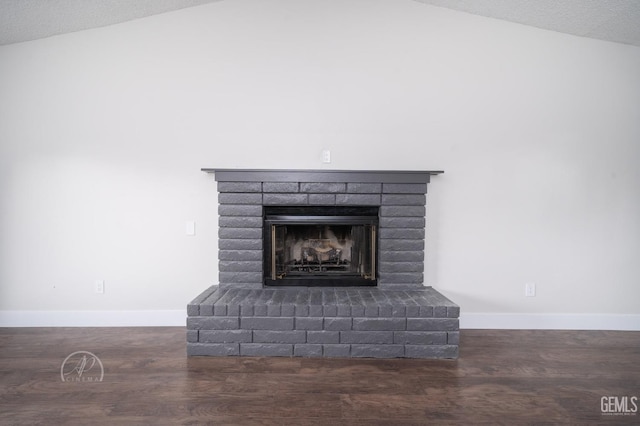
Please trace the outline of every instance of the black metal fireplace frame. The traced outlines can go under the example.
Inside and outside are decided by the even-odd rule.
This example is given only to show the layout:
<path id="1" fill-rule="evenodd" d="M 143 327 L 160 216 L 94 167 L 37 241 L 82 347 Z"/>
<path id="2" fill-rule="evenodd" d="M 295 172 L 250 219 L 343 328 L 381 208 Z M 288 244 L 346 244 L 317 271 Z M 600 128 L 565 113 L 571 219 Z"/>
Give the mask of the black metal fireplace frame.
<path id="1" fill-rule="evenodd" d="M 379 222 L 379 208 L 375 206 L 270 206 L 265 208 L 263 226 L 264 256 L 264 286 L 291 286 L 324 287 L 377 286 L 377 257 L 378 237 L 377 230 Z M 372 226 L 372 240 L 373 246 L 371 255 L 372 273 L 370 277 L 364 277 L 358 274 L 352 274 L 342 273 L 338 275 L 329 273 L 315 273 L 311 275 L 299 275 L 274 278 L 274 257 L 272 225 L 355 225 Z"/>

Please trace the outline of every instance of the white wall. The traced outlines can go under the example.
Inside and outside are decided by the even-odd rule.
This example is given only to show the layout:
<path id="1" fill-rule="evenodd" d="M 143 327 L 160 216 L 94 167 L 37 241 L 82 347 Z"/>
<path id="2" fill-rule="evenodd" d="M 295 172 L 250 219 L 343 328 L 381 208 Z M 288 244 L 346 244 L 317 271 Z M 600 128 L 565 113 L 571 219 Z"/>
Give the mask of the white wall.
<path id="1" fill-rule="evenodd" d="M 433 178 L 428 191 L 426 281 L 460 304 L 464 314 L 596 314 L 640 316 L 640 190 L 640 48 L 580 38 L 469 15 L 406 0 L 228 0 L 104 28 L 0 47 L 0 311 L 176 311 L 217 279 L 217 204 L 214 179 L 199 168 L 328 168 L 321 161 L 321 149 L 332 149 L 333 169 L 444 169 L 446 174 Z M 524 298 L 524 283 L 537 283 L 537 297 Z M 196 220 L 197 236 L 184 235 L 187 220 Z M 93 287 L 96 279 L 106 280 L 106 294 L 97 295 Z"/>

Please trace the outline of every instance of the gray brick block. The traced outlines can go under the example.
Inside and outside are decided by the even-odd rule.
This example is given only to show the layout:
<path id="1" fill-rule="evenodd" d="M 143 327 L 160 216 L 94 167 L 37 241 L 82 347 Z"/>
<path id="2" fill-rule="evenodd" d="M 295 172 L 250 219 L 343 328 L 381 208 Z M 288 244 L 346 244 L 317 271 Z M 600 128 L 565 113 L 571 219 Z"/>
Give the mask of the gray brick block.
<path id="1" fill-rule="evenodd" d="M 308 199 L 309 204 L 314 205 L 336 205 L 336 194 L 309 194 Z"/>
<path id="2" fill-rule="evenodd" d="M 238 228 L 262 228 L 262 223 L 263 221 L 261 217 L 255 217 L 233 216 L 220 216 L 218 220 L 219 227 Z"/>
<path id="3" fill-rule="evenodd" d="M 218 192 L 222 193 L 227 192 L 235 192 L 239 193 L 244 192 L 262 192 L 262 182 L 218 182 L 217 186 Z"/>
<path id="4" fill-rule="evenodd" d="M 326 183 L 321 182 L 317 183 L 300 183 L 300 192 L 309 193 L 341 193 L 346 191 L 346 183 Z"/>
<path id="5" fill-rule="evenodd" d="M 199 313 L 197 314 L 189 315 L 192 316 L 212 316 L 213 314 L 213 305 L 205 302 L 199 306 Z"/>
<path id="6" fill-rule="evenodd" d="M 219 265 L 219 270 L 223 272 L 262 272 L 262 268 L 263 264 L 261 261 L 223 261 L 221 260 L 218 265 Z"/>
<path id="7" fill-rule="evenodd" d="M 294 330 L 294 317 L 253 317 L 242 317 L 240 321 L 240 328 L 244 329 L 263 330 Z"/>
<path id="8" fill-rule="evenodd" d="M 324 344 L 323 347 L 323 357 L 349 357 L 350 353 L 351 345 L 347 344 Z"/>
<path id="9" fill-rule="evenodd" d="M 359 344 L 392 344 L 394 339 L 394 331 L 342 331 L 340 334 L 340 343 Z"/>
<path id="10" fill-rule="evenodd" d="M 336 331 L 307 331 L 307 342 L 314 344 L 321 344 L 340 343 L 340 332 Z"/>
<path id="11" fill-rule="evenodd" d="M 323 318 L 319 317 L 295 317 L 295 329 L 304 330 L 323 330 Z"/>
<path id="12" fill-rule="evenodd" d="M 378 267 L 379 273 L 397 273 L 405 271 L 406 272 L 424 272 L 424 262 L 386 262 L 380 261 Z"/>
<path id="13" fill-rule="evenodd" d="M 378 317 L 379 315 L 379 307 L 375 305 L 366 305 L 364 311 L 364 316 L 367 317 Z"/>
<path id="14" fill-rule="evenodd" d="M 285 331 L 263 330 L 253 330 L 253 343 L 306 343 L 306 331 L 302 330 L 289 330 Z"/>
<path id="15" fill-rule="evenodd" d="M 322 317 L 323 315 L 323 306 L 319 305 L 313 305 L 309 306 L 309 316 L 312 317 Z"/>
<path id="16" fill-rule="evenodd" d="M 323 308 L 323 316 L 328 317 L 333 317 L 337 316 L 337 306 L 332 304 L 333 305 L 324 305 Z"/>
<path id="17" fill-rule="evenodd" d="M 381 252 L 388 251 L 415 251 L 420 252 L 422 256 L 424 256 L 423 252 L 424 248 L 424 241 L 420 240 L 391 239 L 379 239 L 379 249 Z"/>
<path id="18" fill-rule="evenodd" d="M 423 217 L 381 217 L 379 221 L 380 228 L 408 228 L 417 229 L 424 228 L 426 224 L 426 219 Z"/>
<path id="19" fill-rule="evenodd" d="M 378 194 L 336 194 L 336 204 L 341 205 L 371 205 L 375 206 L 380 205 L 381 201 L 381 196 Z"/>
<path id="20" fill-rule="evenodd" d="M 219 277 L 220 283 L 231 284 L 257 283 L 261 285 L 262 281 L 262 273 L 248 272 L 219 272 Z"/>
<path id="21" fill-rule="evenodd" d="M 281 316 L 286 317 L 293 317 L 295 314 L 295 305 L 291 304 L 282 304 L 281 307 Z"/>
<path id="22" fill-rule="evenodd" d="M 280 317 L 281 315 L 281 309 L 280 305 L 267 305 L 267 316 L 270 317 Z"/>
<path id="23" fill-rule="evenodd" d="M 451 318 L 407 318 L 407 331 L 459 331 L 459 320 Z"/>
<path id="24" fill-rule="evenodd" d="M 200 304 L 188 304 L 187 307 L 187 315 L 190 316 L 199 316 L 200 314 Z"/>
<path id="25" fill-rule="evenodd" d="M 251 330 L 200 330 L 199 342 L 204 343 L 231 343 L 252 342 L 252 334 Z"/>
<path id="26" fill-rule="evenodd" d="M 418 317 L 425 318 L 434 317 L 434 307 L 430 306 L 420 306 Z"/>
<path id="27" fill-rule="evenodd" d="M 400 283 L 421 284 L 424 282 L 424 278 L 423 273 L 419 272 L 408 273 L 393 273 L 381 272 L 378 274 L 380 282 L 389 283 Z"/>
<path id="28" fill-rule="evenodd" d="M 446 343 L 450 345 L 459 345 L 460 335 L 459 331 L 449 331 L 451 332 L 447 332 L 447 341 Z"/>
<path id="29" fill-rule="evenodd" d="M 383 183 L 383 187 L 382 189 L 383 193 L 406 194 L 411 193 L 422 194 L 426 194 L 427 190 L 427 184 L 393 183 Z"/>
<path id="30" fill-rule="evenodd" d="M 412 331 L 396 331 L 394 334 L 394 339 L 393 343 L 398 344 L 425 345 L 442 345 L 447 344 L 447 332 L 434 332 Z"/>
<path id="31" fill-rule="evenodd" d="M 268 316 L 267 306 L 265 305 L 255 305 L 254 308 L 254 315 L 257 316 L 262 316 L 260 317 Z"/>
<path id="32" fill-rule="evenodd" d="M 262 261 L 262 256 L 263 254 L 262 250 L 219 250 L 218 255 L 218 259 L 222 261 L 245 261 Z"/>
<path id="33" fill-rule="evenodd" d="M 220 240 L 221 239 L 262 239 L 262 228 L 220 228 L 218 232 Z"/>
<path id="34" fill-rule="evenodd" d="M 378 316 L 383 317 L 392 317 L 393 315 L 393 307 L 390 305 L 385 304 L 381 304 L 378 308 Z"/>
<path id="35" fill-rule="evenodd" d="M 309 315 L 309 306 L 307 305 L 301 304 L 297 304 L 295 305 L 294 306 L 295 316 L 298 317 L 308 317 Z"/>
<path id="36" fill-rule="evenodd" d="M 409 206 L 411 205 L 416 206 L 424 206 L 426 203 L 426 196 L 423 194 L 382 194 L 382 205 L 386 205 Z"/>
<path id="37" fill-rule="evenodd" d="M 460 307 L 458 306 L 448 306 L 447 309 L 447 317 L 452 318 L 458 318 L 460 314 Z"/>
<path id="38" fill-rule="evenodd" d="M 426 208 L 422 206 L 380 206 L 380 217 L 424 217 L 426 212 Z"/>
<path id="39" fill-rule="evenodd" d="M 264 182 L 262 186 L 262 191 L 266 193 L 295 193 L 299 192 L 299 184 L 296 182 Z"/>
<path id="40" fill-rule="evenodd" d="M 405 306 L 394 305 L 393 307 L 392 305 L 392 311 L 391 316 L 394 317 L 401 317 L 405 318 L 407 315 Z"/>
<path id="41" fill-rule="evenodd" d="M 434 306 L 434 310 L 433 315 L 435 317 L 442 318 L 446 318 L 447 316 L 448 310 L 446 306 Z"/>
<path id="42" fill-rule="evenodd" d="M 417 228 L 381 228 L 379 234 L 380 238 L 385 239 L 404 239 L 423 240 L 425 237 L 425 229 L 423 228 L 415 229 Z"/>
<path id="43" fill-rule="evenodd" d="M 228 316 L 239 317 L 240 315 L 240 305 L 236 304 L 228 304 L 230 305 L 226 305 L 226 315 Z M 235 284 L 232 285 L 235 287 Z"/>
<path id="44" fill-rule="evenodd" d="M 334 317 L 336 318 L 324 318 L 324 329 L 330 331 L 338 331 L 351 330 L 352 326 L 352 318 Z"/>
<path id="45" fill-rule="evenodd" d="M 358 357 L 381 358 L 397 358 L 404 357 L 405 354 L 404 345 L 392 345 L 386 344 L 382 345 L 364 344 L 355 344 L 351 346 L 351 357 Z"/>
<path id="46" fill-rule="evenodd" d="M 458 358 L 458 345 L 405 345 L 405 356 L 409 358 L 444 358 L 453 359 Z"/>
<path id="47" fill-rule="evenodd" d="M 219 250 L 252 250 L 261 251 L 263 247 L 263 241 L 260 237 L 260 239 L 218 239 L 218 246 Z"/>
<path id="48" fill-rule="evenodd" d="M 187 330 L 186 333 L 186 338 L 187 342 L 189 342 L 193 343 L 198 342 L 199 332 L 199 330 Z"/>
<path id="49" fill-rule="evenodd" d="M 336 309 L 337 307 L 336 316 L 341 317 L 351 317 L 351 306 L 347 305 L 338 305 L 337 304 Z"/>
<path id="50" fill-rule="evenodd" d="M 202 316 L 198 317 L 187 317 L 187 329 L 192 330 L 213 330 L 224 329 L 226 330 L 239 328 L 239 319 L 234 317 L 223 317 L 207 316 L 205 317 Z"/>
<path id="51" fill-rule="evenodd" d="M 365 315 L 365 306 L 363 305 L 352 305 L 351 308 L 351 316 L 354 317 L 364 317 Z"/>
<path id="52" fill-rule="evenodd" d="M 232 205 L 262 205 L 262 193 L 218 193 L 218 201 L 221 205 L 225 204 Z"/>
<path id="53" fill-rule="evenodd" d="M 353 322 L 352 329 L 358 331 L 389 331 L 406 330 L 406 318 L 353 318 Z"/>
<path id="54" fill-rule="evenodd" d="M 403 283 L 384 281 L 378 281 L 378 287 L 389 290 L 413 290 L 423 288 L 425 287 L 423 283 Z"/>
<path id="55" fill-rule="evenodd" d="M 373 194 L 377 194 L 382 192 L 382 183 L 347 183 L 347 192 L 350 193 Z"/>
<path id="56" fill-rule="evenodd" d="M 263 207 L 258 205 L 231 205 L 226 204 L 218 206 L 218 214 L 221 216 L 247 216 L 262 217 Z"/>
<path id="57" fill-rule="evenodd" d="M 304 205 L 308 204 L 308 194 L 292 194 L 270 193 L 263 193 L 263 201 L 264 205 Z"/>
<path id="58" fill-rule="evenodd" d="M 424 252 L 421 250 L 417 250 L 399 251 L 396 250 L 392 251 L 379 251 L 379 262 L 424 262 Z"/>
<path id="59" fill-rule="evenodd" d="M 409 305 L 405 307 L 406 309 L 406 317 L 419 317 L 420 315 L 420 306 L 416 305 Z"/>
<path id="60" fill-rule="evenodd" d="M 239 348 L 239 344 L 229 343 L 210 344 L 200 343 L 187 343 L 187 356 L 238 356 L 240 353 Z"/>
<path id="61" fill-rule="evenodd" d="M 293 344 L 262 343 L 240 343 L 240 356 L 282 356 L 286 357 L 293 356 Z"/>
<path id="62" fill-rule="evenodd" d="M 322 350 L 323 348 L 321 344 L 310 344 L 298 344 L 294 345 L 294 356 L 299 357 L 322 357 Z"/>
<path id="63" fill-rule="evenodd" d="M 250 304 L 241 304 L 240 306 L 239 304 L 240 312 L 240 316 L 254 316 L 254 305 Z"/>

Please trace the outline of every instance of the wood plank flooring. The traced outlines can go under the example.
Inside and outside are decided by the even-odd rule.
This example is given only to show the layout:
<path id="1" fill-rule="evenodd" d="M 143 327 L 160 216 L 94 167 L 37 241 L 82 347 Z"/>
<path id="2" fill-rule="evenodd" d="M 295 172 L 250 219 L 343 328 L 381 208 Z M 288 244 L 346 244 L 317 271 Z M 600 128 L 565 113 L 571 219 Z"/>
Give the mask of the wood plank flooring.
<path id="1" fill-rule="evenodd" d="M 181 327 L 155 328 L 0 328 L 0 424 L 93 425 L 107 424 L 130 425 L 144 424 L 289 425 L 554 424 L 640 424 L 640 412 L 629 415 L 604 415 L 601 411 L 602 396 L 640 397 L 640 332 L 461 330 L 460 359 L 455 361 L 402 359 L 383 360 L 369 359 L 243 358 L 185 357 L 185 329 Z M 89 351 L 98 356 L 104 367 L 103 382 L 63 382 L 60 377 L 61 363 L 74 351 Z"/>

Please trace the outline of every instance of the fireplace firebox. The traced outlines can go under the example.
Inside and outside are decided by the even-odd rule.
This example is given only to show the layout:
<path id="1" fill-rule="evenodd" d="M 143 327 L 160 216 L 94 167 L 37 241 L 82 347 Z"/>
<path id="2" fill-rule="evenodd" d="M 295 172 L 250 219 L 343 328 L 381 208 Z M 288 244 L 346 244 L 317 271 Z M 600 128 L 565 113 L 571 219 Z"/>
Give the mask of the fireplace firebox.
<path id="1" fill-rule="evenodd" d="M 376 277 L 378 207 L 364 206 L 319 206 L 307 207 L 289 206 L 265 207 L 264 227 L 264 285 L 269 286 L 375 286 L 377 282 Z"/>

